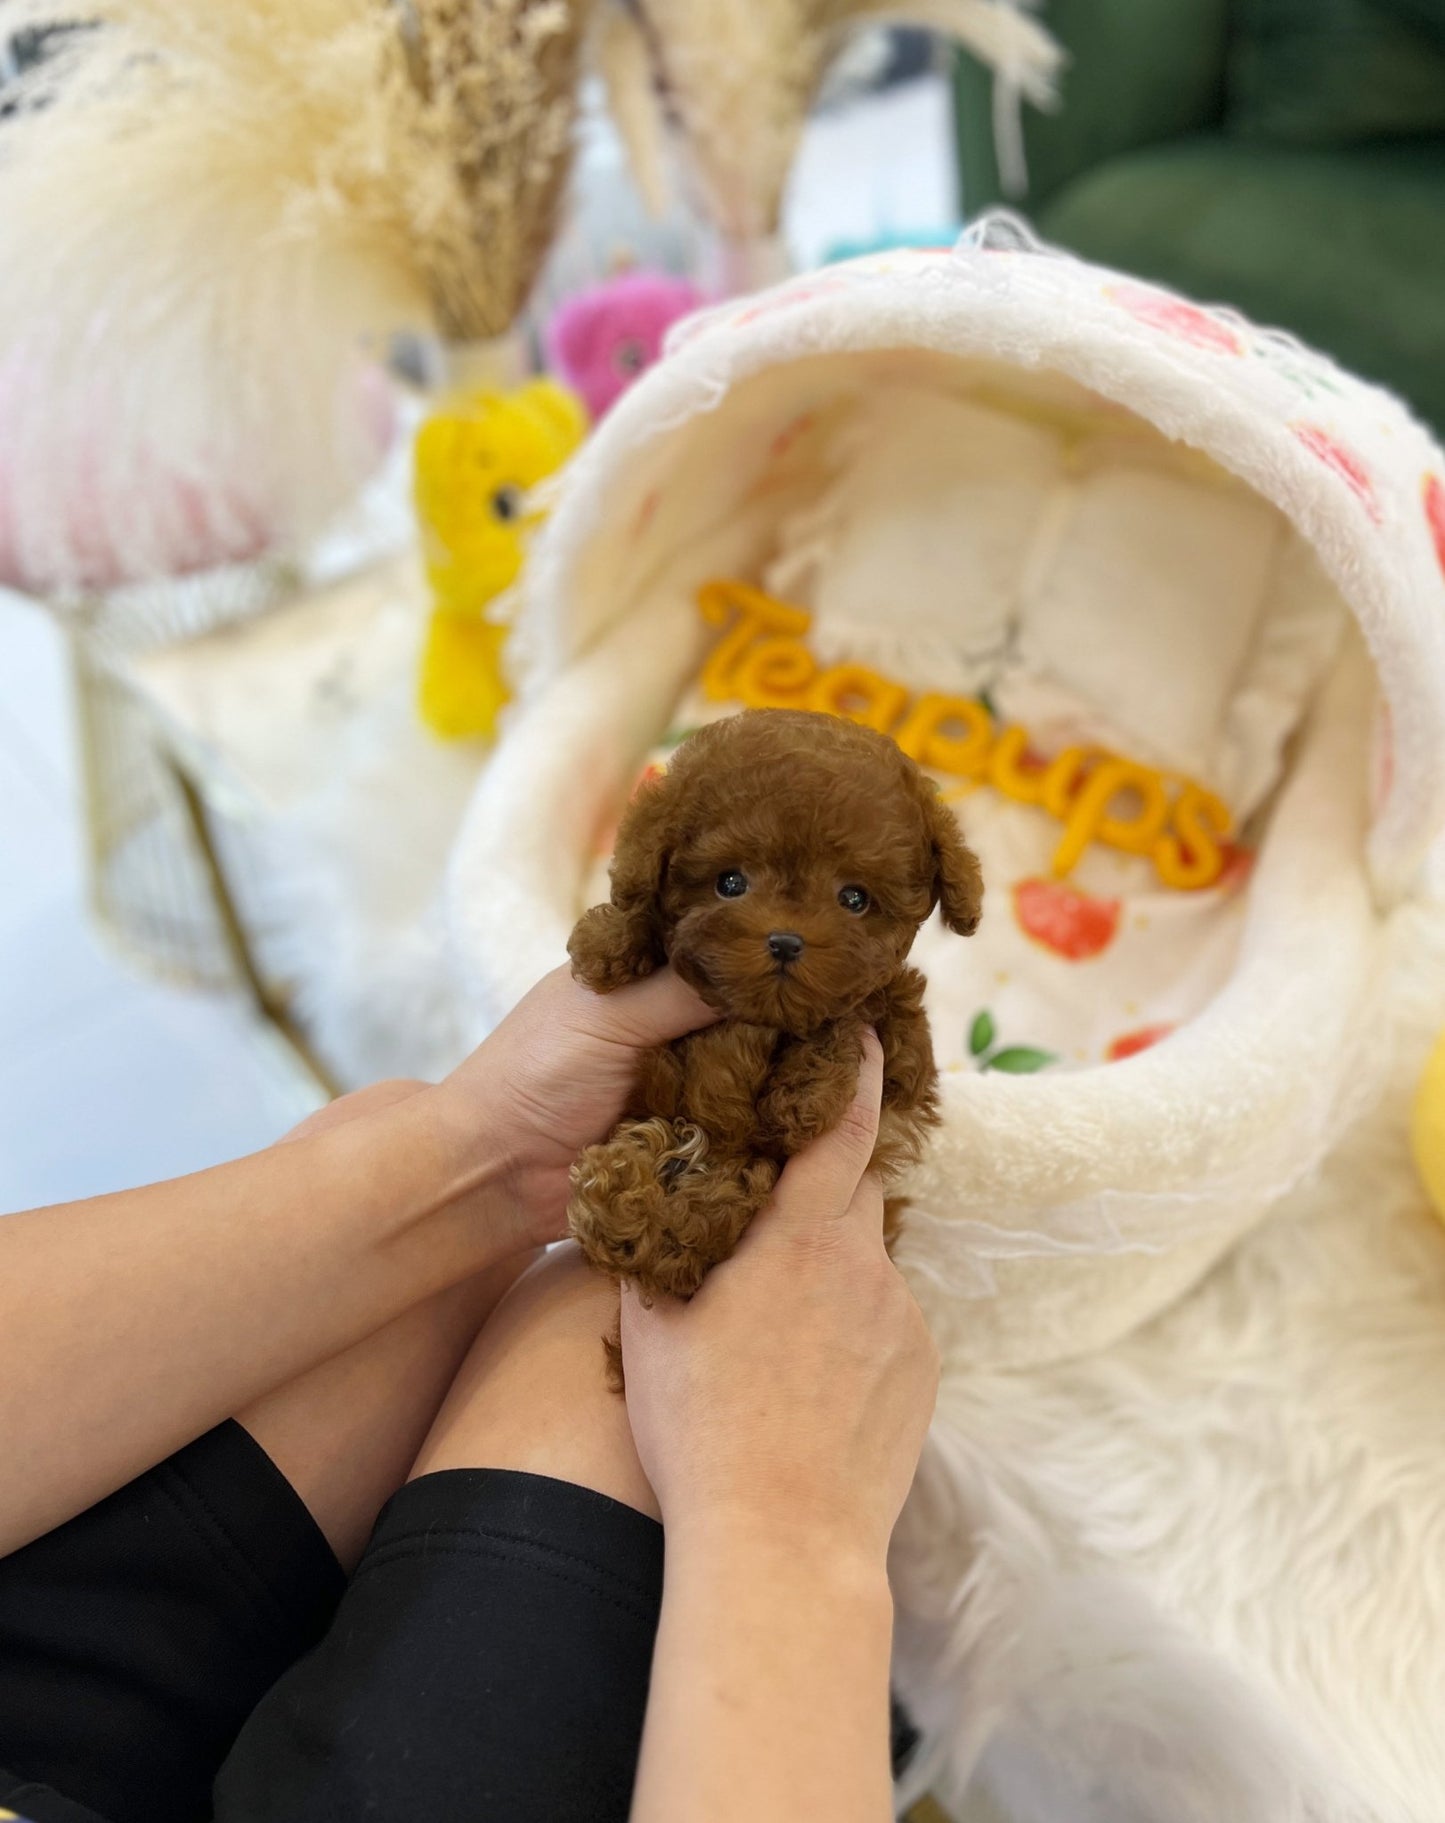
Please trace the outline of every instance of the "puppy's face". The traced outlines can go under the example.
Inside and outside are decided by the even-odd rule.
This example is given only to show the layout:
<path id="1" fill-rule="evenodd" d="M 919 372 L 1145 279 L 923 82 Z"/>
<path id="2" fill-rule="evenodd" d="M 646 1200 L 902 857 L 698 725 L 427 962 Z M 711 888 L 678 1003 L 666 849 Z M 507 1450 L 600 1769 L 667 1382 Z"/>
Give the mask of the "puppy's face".
<path id="1" fill-rule="evenodd" d="M 908 760 L 885 738 L 836 718 L 789 711 L 757 711 L 711 725 L 689 740 L 622 829 L 613 889 L 645 873 L 650 880 L 650 919 L 663 955 L 708 1001 L 734 1017 L 803 1035 L 858 1004 L 898 973 L 920 925 L 939 902 L 952 927 L 967 932 L 977 923 L 980 889 L 976 864 L 960 837 L 952 814 Z"/>
<path id="2" fill-rule="evenodd" d="M 858 1002 L 896 975 L 932 903 L 920 853 L 910 857 L 878 831 L 827 824 L 815 815 L 806 841 L 799 841 L 784 793 L 768 802 L 740 802 L 738 818 L 683 843 L 673 855 L 663 896 L 668 956 L 679 974 L 734 1017 L 802 1034 Z"/>

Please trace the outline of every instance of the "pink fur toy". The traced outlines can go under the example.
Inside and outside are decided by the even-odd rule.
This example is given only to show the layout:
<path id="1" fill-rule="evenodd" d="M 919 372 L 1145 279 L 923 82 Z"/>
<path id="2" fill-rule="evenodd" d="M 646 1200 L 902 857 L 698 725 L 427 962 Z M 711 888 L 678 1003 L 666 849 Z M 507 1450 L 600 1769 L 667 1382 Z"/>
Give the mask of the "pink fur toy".
<path id="1" fill-rule="evenodd" d="M 55 401 L 53 411 L 36 398 L 30 353 L 23 346 L 0 359 L 0 586 L 40 596 L 77 589 L 100 590 L 252 560 L 290 541 L 294 530 L 281 484 L 265 480 L 264 450 L 238 444 L 177 459 L 148 432 L 136 399 L 104 372 Z M 396 394 L 379 368 L 361 368 L 345 413 L 337 411 L 338 434 L 345 424 L 348 462 L 358 491 L 382 460 L 396 432 Z M 17 420 L 28 434 L 17 436 Z"/>
<path id="2" fill-rule="evenodd" d="M 641 373 L 658 359 L 667 329 L 705 302 L 703 295 L 690 281 L 661 273 L 638 271 L 621 274 L 564 302 L 553 315 L 547 334 L 549 360 L 556 374 L 582 396 L 594 420 L 601 417 Z"/>

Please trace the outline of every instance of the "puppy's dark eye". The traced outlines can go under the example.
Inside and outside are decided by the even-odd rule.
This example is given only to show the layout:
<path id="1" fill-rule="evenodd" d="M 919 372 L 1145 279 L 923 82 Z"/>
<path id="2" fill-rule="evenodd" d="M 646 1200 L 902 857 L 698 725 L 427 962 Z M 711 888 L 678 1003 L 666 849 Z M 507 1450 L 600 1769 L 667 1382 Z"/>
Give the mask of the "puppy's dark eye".
<path id="1" fill-rule="evenodd" d="M 522 517 L 526 500 L 521 489 L 512 485 L 504 485 L 495 491 L 491 500 L 491 510 L 495 519 L 506 524 L 514 523 Z"/>
<path id="2" fill-rule="evenodd" d="M 865 913 L 871 904 L 870 897 L 866 890 L 856 885 L 846 885 L 838 891 L 838 901 L 848 912 L 858 915 Z"/>
<path id="3" fill-rule="evenodd" d="M 719 897 L 726 899 L 735 899 L 744 896 L 748 890 L 749 883 L 745 874 L 738 870 L 729 870 L 719 876 L 716 883 L 716 890 Z"/>

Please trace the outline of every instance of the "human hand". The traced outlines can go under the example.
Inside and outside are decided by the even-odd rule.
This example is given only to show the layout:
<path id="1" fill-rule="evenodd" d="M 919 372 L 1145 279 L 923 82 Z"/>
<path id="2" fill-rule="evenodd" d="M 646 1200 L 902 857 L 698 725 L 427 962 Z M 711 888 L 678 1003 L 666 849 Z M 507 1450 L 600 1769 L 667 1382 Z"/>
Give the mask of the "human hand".
<path id="1" fill-rule="evenodd" d="M 607 1136 L 621 1116 L 635 1082 L 640 1053 L 713 1022 L 718 1015 L 668 969 L 608 995 L 599 995 L 575 982 L 565 966 L 546 976 L 437 1091 L 454 1119 L 472 1132 L 520 1248 L 547 1243 L 564 1235 L 569 1171 L 581 1148 Z"/>
<path id="2" fill-rule="evenodd" d="M 421 1079 L 395 1078 L 381 1081 L 358 1090 L 339 1095 L 304 1118 L 276 1141 L 278 1145 L 292 1144 L 386 1111 L 429 1090 L 431 1085 Z"/>
<path id="3" fill-rule="evenodd" d="M 883 1248 L 883 1193 L 867 1167 L 877 1134 L 883 1065 L 877 1038 L 867 1033 L 857 1096 L 839 1126 L 792 1160 L 731 1260 L 716 1268 L 690 1303 L 661 1300 L 648 1309 L 629 1287 L 622 1297 L 622 1337 L 628 1408 L 639 1456 L 660 1503 L 671 1552 L 700 1534 L 709 1541 L 742 1531 L 775 1541 L 791 1532 L 809 1552 L 833 1545 L 879 1568 L 916 1468 L 938 1389 L 938 1355 L 917 1304 Z"/>

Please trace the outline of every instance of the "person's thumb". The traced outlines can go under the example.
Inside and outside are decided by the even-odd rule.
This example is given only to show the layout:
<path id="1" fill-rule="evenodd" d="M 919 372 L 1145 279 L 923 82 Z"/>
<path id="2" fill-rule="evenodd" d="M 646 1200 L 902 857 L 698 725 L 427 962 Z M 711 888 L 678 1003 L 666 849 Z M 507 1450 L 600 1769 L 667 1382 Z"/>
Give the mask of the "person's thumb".
<path id="1" fill-rule="evenodd" d="M 625 1363 L 647 1363 L 659 1348 L 665 1348 L 667 1337 L 688 1307 L 682 1301 L 667 1296 L 645 1297 L 634 1283 L 624 1280 L 620 1284 L 619 1333 Z"/>
<path id="2" fill-rule="evenodd" d="M 715 1022 L 720 1015 L 668 967 L 642 980 L 603 996 L 572 982 L 573 991 L 578 997 L 578 1017 L 590 1035 L 636 1049 L 661 1045 Z"/>

